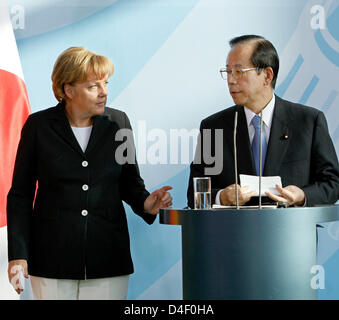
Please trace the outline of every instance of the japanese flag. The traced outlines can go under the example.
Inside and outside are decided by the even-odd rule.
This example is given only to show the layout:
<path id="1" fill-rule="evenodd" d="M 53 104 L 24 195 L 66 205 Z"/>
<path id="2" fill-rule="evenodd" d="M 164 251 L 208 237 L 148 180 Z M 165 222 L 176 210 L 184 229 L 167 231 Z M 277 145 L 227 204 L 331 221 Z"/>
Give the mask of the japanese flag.
<path id="1" fill-rule="evenodd" d="M 0 41 L 1 45 L 0 54 L 0 299 L 18 299 L 18 295 L 9 283 L 7 273 L 8 262 L 7 249 L 6 201 L 7 195 L 10 188 L 16 153 L 22 127 L 30 111 L 27 93 L 13 31 L 8 11 L 5 0 L 0 0 Z"/>

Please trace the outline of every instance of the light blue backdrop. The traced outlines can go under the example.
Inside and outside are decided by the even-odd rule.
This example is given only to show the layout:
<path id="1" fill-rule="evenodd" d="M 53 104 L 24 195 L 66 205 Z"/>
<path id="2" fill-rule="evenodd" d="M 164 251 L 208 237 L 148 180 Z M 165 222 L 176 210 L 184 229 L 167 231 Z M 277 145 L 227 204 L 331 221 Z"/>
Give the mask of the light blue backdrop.
<path id="1" fill-rule="evenodd" d="M 324 111 L 328 120 L 329 129 L 338 153 L 339 147 L 338 98 L 339 42 L 339 0 L 255 0 L 124 0 L 76 1 L 52 0 L 48 2 L 32 0 L 8 0 L 11 16 L 15 18 L 15 4 L 24 9 L 24 28 L 15 31 L 32 110 L 37 111 L 56 104 L 51 88 L 50 74 L 57 56 L 65 49 L 71 46 L 82 46 L 111 58 L 115 65 L 115 73 L 109 84 L 109 105 L 124 110 L 128 115 L 134 128 L 139 157 L 147 160 L 146 151 L 138 147 L 144 138 L 148 151 L 159 139 L 156 133 L 162 131 L 168 138 L 171 129 L 196 129 L 204 117 L 232 105 L 225 83 L 220 77 L 218 70 L 224 65 L 228 51 L 228 40 L 235 36 L 249 33 L 262 35 L 273 42 L 280 56 L 281 64 L 276 93 L 286 99 L 316 107 Z M 151 227 L 145 224 L 126 207 L 127 211 L 135 270 L 131 278 L 128 299 L 181 299 L 181 236 L 179 227 L 159 225 L 158 220 Z M 140 168 L 147 187 L 151 190 L 167 183 L 173 186 L 174 207 L 186 207 L 186 194 L 188 174 L 188 162 L 176 164 L 152 164 L 147 161 L 141 161 Z M 339 264 L 338 224 L 334 223 L 322 230 L 320 236 L 322 245 L 319 256 L 319 263 L 325 267 L 326 288 L 319 291 L 319 297 L 326 299 L 339 299 L 339 278 L 337 271 Z M 320 5 L 325 9 L 326 29 L 315 29 L 311 22 L 315 14 L 310 11 L 314 5 Z M 187 155 L 192 159 L 194 146 L 192 141 Z M 167 160 L 169 161 L 170 140 L 166 142 Z M 146 137 L 141 135 L 146 126 Z"/>

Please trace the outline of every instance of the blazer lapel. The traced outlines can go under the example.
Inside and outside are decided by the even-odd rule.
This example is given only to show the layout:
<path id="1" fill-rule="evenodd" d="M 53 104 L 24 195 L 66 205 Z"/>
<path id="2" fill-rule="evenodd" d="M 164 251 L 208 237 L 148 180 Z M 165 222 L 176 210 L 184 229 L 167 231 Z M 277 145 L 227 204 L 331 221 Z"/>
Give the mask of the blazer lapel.
<path id="1" fill-rule="evenodd" d="M 93 126 L 90 138 L 84 154 L 75 136 L 74 135 L 68 120 L 66 116 L 64 108 L 65 108 L 64 103 L 59 103 L 56 107 L 55 114 L 51 117 L 52 121 L 51 126 L 55 133 L 61 137 L 65 143 L 75 151 L 82 155 L 86 154 L 94 149 L 98 143 L 101 137 L 105 134 L 106 130 L 110 127 L 110 122 L 107 116 L 103 115 L 93 117 Z"/>
<path id="2" fill-rule="evenodd" d="M 288 148 L 289 141 L 292 135 L 291 129 L 289 124 L 292 120 L 290 117 L 290 115 L 283 104 L 283 102 L 280 98 L 276 96 L 276 99 L 271 128 L 270 135 L 266 157 L 265 161 L 264 174 L 266 176 L 279 175 L 280 168 L 286 152 Z"/>
<path id="3" fill-rule="evenodd" d="M 104 115 L 99 115 L 101 116 L 95 116 L 93 119 L 93 126 L 90 138 L 85 152 L 86 154 L 92 151 L 96 146 L 101 144 L 99 142 L 101 138 L 106 132 L 110 127 L 111 123 L 108 118 L 108 117 Z"/>
<path id="4" fill-rule="evenodd" d="M 51 127 L 57 135 L 59 135 L 64 142 L 75 151 L 81 154 L 82 155 L 84 154 L 81 148 L 74 135 L 68 120 L 65 113 L 64 107 L 64 103 L 59 103 L 56 107 L 55 113 L 52 117 Z"/>

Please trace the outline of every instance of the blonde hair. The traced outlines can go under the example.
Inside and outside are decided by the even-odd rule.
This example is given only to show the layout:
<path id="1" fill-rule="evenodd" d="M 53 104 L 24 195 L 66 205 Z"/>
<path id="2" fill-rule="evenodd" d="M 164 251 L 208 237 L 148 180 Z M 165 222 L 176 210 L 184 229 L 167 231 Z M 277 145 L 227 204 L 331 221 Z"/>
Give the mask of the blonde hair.
<path id="1" fill-rule="evenodd" d="M 66 84 L 73 84 L 77 82 L 85 82 L 90 74 L 94 74 L 98 79 L 102 79 L 106 76 L 110 77 L 114 71 L 114 66 L 111 60 L 105 56 L 101 56 L 82 47 L 70 47 L 60 54 L 55 63 L 51 77 L 53 91 L 55 96 L 58 101 L 65 99 L 64 86 Z"/>

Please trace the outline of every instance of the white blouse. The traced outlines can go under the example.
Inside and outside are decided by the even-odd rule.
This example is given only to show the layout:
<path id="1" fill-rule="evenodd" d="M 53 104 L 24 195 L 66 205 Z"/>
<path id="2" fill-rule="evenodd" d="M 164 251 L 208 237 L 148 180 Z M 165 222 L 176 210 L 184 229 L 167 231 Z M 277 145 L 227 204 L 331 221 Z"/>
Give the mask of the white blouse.
<path id="1" fill-rule="evenodd" d="M 71 127 L 74 134 L 83 152 L 85 152 L 86 149 L 88 144 L 92 129 L 93 125 L 86 127 Z"/>

